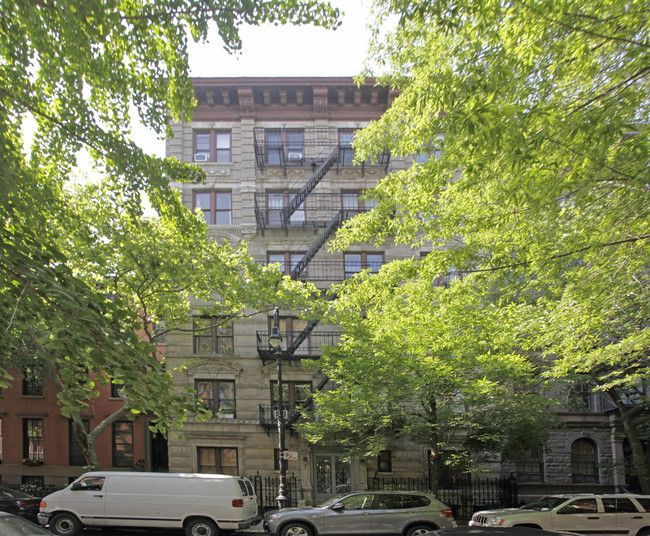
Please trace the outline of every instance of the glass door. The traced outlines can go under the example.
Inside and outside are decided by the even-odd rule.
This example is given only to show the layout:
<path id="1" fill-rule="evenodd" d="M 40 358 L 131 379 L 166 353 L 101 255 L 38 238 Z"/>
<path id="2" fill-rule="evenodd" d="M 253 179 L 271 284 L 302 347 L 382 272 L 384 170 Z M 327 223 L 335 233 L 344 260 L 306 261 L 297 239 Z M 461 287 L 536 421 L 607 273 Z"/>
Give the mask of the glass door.
<path id="1" fill-rule="evenodd" d="M 315 500 L 317 504 L 337 495 L 348 493 L 353 490 L 352 478 L 351 461 L 343 461 L 343 456 L 339 454 L 315 454 Z"/>

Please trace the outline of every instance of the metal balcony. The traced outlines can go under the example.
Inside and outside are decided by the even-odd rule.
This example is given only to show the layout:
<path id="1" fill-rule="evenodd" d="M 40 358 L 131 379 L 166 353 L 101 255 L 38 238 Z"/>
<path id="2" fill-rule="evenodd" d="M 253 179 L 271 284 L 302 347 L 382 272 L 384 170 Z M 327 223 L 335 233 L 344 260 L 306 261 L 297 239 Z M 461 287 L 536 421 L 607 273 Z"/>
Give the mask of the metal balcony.
<path id="1" fill-rule="evenodd" d="M 315 321 L 308 330 L 286 332 L 282 333 L 283 341 L 281 350 L 284 352 L 283 359 L 287 361 L 299 361 L 303 359 L 319 359 L 323 354 L 323 347 L 334 346 L 338 344 L 340 339 L 341 331 L 316 331 L 312 329 L 317 325 Z M 276 358 L 273 350 L 269 345 L 269 339 L 270 333 L 267 331 L 256 332 L 258 354 L 262 360 L 271 360 Z"/>
<path id="2" fill-rule="evenodd" d="M 390 160 L 390 154 L 386 152 L 381 153 L 376 159 L 357 164 L 353 163 L 355 152 L 349 141 L 340 139 L 341 130 L 334 128 L 311 128 L 299 129 L 295 128 L 269 129 L 258 127 L 254 129 L 254 147 L 257 167 L 262 171 L 266 168 L 281 168 L 286 173 L 287 168 L 310 168 L 314 171 L 327 160 L 334 150 L 338 153 L 334 166 L 337 172 L 344 168 L 351 168 L 355 167 L 363 172 L 367 168 L 382 168 L 386 173 Z"/>
<path id="3" fill-rule="evenodd" d="M 304 200 L 299 210 L 295 211 L 285 223 L 284 216 L 284 206 L 277 206 L 274 199 L 265 192 L 254 193 L 254 208 L 258 231 L 262 234 L 268 229 L 296 230 L 326 228 L 339 213 L 343 210 L 348 219 L 367 210 L 361 202 L 355 207 L 343 207 L 341 194 L 331 193 L 310 194 L 308 198 Z M 287 192 L 287 199 L 293 197 L 291 193 Z"/>

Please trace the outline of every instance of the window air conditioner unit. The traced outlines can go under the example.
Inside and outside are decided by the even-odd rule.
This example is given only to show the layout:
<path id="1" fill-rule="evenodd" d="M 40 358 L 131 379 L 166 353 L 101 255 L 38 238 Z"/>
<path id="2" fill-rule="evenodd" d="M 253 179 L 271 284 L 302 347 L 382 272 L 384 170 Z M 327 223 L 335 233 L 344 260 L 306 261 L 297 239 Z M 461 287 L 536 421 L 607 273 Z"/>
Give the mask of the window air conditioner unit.
<path id="1" fill-rule="evenodd" d="M 289 415 L 289 411 L 285 409 L 284 411 L 283 409 L 283 417 L 285 420 L 288 419 Z M 273 410 L 274 419 L 278 419 L 280 411 L 281 410 Z"/>
<path id="2" fill-rule="evenodd" d="M 206 153 L 196 153 L 194 156 L 194 161 L 208 161 L 209 157 L 210 156 Z"/>
<path id="3" fill-rule="evenodd" d="M 287 156 L 288 161 L 291 162 L 301 162 L 303 158 L 303 157 L 302 153 L 290 152 L 289 152 Z"/>

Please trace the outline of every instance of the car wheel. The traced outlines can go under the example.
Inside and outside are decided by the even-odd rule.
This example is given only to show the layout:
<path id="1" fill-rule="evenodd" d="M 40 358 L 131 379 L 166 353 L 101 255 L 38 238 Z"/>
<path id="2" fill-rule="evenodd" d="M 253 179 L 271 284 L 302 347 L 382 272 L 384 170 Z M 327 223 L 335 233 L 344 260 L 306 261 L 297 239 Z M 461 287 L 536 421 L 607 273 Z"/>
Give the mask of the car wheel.
<path id="1" fill-rule="evenodd" d="M 639 531 L 636 536 L 650 536 L 650 529 L 648 528 L 644 528 Z"/>
<path id="2" fill-rule="evenodd" d="M 186 536 L 219 536 L 219 531 L 218 526 L 212 521 L 208 519 L 194 519 L 186 524 L 185 529 Z"/>
<path id="3" fill-rule="evenodd" d="M 81 532 L 83 526 L 75 515 L 67 513 L 55 514 L 49 523 L 50 530 L 55 534 L 61 536 L 73 536 Z"/>
<path id="4" fill-rule="evenodd" d="M 284 525 L 280 533 L 280 536 L 314 536 L 312 529 L 301 523 L 297 523 L 291 522 L 285 525 Z"/>
<path id="5" fill-rule="evenodd" d="M 437 529 L 429 525 L 413 525 L 405 532 L 405 536 L 419 536 Z"/>

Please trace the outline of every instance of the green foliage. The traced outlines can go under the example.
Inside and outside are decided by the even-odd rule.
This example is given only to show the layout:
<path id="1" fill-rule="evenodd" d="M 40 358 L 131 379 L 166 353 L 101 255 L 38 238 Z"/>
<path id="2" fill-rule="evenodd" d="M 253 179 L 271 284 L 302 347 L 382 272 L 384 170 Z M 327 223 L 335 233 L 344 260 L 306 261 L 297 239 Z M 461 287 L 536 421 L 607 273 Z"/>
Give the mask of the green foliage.
<path id="1" fill-rule="evenodd" d="M 337 238 L 336 248 L 344 249 L 354 242 L 397 243 L 431 248 L 431 254 L 403 272 L 388 266 L 374 283 L 363 283 L 361 296 L 345 295 L 341 308 L 365 314 L 366 337 L 387 345 L 406 345 L 403 360 L 408 371 L 414 358 L 430 354 L 440 361 L 433 378 L 446 369 L 458 372 L 447 380 L 452 387 L 481 355 L 475 371 L 483 377 L 483 367 L 510 361 L 550 378 L 570 381 L 577 375 L 590 377 L 596 388 L 615 401 L 632 388 L 648 381 L 649 330 L 648 279 L 650 225 L 648 84 L 650 40 L 645 1 L 555 0 L 512 2 L 500 0 L 421 1 L 375 0 L 377 20 L 369 61 L 382 74 L 379 81 L 401 91 L 386 114 L 354 138 L 358 159 L 386 150 L 401 157 L 440 147 L 440 155 L 385 177 L 372 194 L 379 206 L 348 223 Z M 466 274 L 463 282 L 436 296 L 426 287 L 453 268 Z M 629 442 L 637 443 L 639 429 L 623 402 L 619 406 Z M 512 371 L 506 366 L 496 375 L 486 374 L 486 390 L 503 389 Z M 387 297 L 393 288 L 402 295 L 399 314 L 389 314 Z M 650 488 L 647 462 L 636 460 L 634 466 L 647 492 Z M 374 355 L 368 351 L 366 358 L 374 379 Z M 648 401 L 637 399 L 642 411 Z"/>
<path id="2" fill-rule="evenodd" d="M 184 209 L 170 181 L 195 183 L 204 180 L 200 168 L 171 159 L 159 159 L 146 154 L 129 139 L 131 112 L 160 135 L 168 134 L 168 119 L 190 120 L 195 102 L 187 62 L 187 39 L 205 40 L 209 25 L 215 25 L 226 49 L 235 53 L 240 47 L 239 28 L 244 24 L 315 24 L 336 29 L 338 10 L 316 0 L 251 1 L 247 0 L 164 0 L 155 3 L 142 0 L 0 0 L 0 295 L 0 385 L 6 387 L 10 369 L 37 356 L 60 389 L 59 399 L 64 415 L 74 417 L 97 393 L 95 385 L 113 378 L 124 385 L 126 413 L 153 412 L 161 429 L 182 418 L 188 407 L 188 393 L 174 393 L 171 376 L 157 356 L 149 331 L 151 322 L 162 318 L 173 324 L 188 314 L 187 295 L 195 291 L 200 298 L 217 291 L 222 297 L 221 310 L 234 314 L 244 306 L 260 303 L 249 299 L 275 276 L 253 266 L 243 249 L 207 243 L 202 225 Z M 87 151 L 107 180 L 73 196 L 68 188 L 80 149 Z M 303 300 L 289 283 L 281 287 L 280 299 Z M 160 218 L 142 218 L 142 198 L 146 197 Z M 24 136 L 23 129 L 32 122 L 36 125 L 33 136 Z"/>

